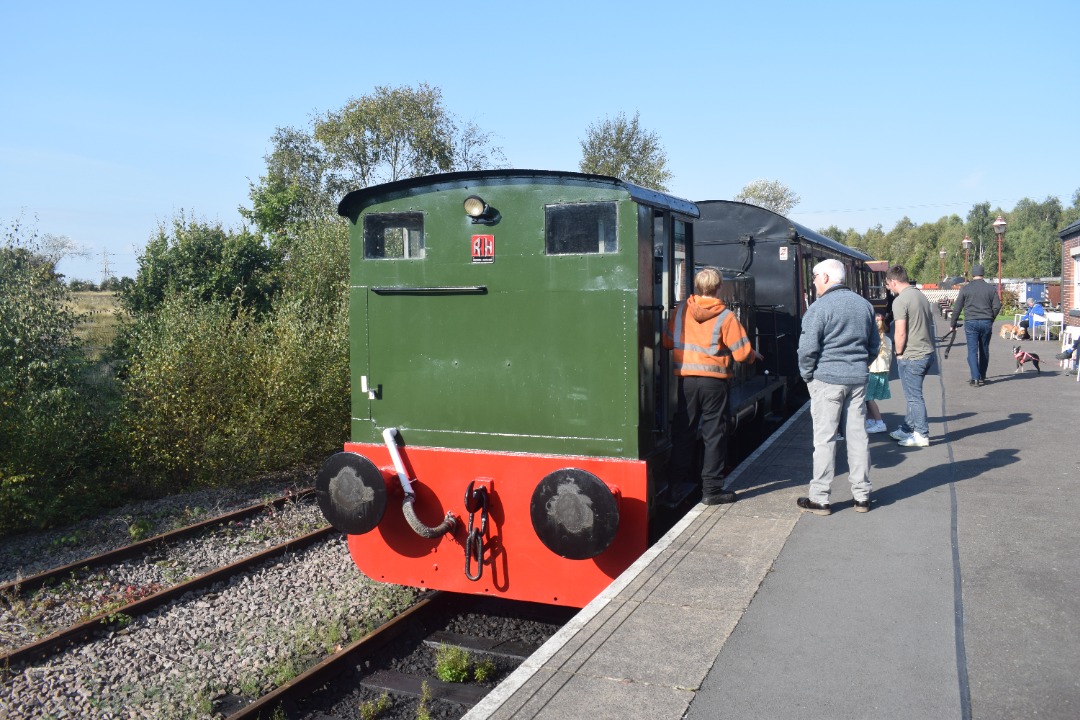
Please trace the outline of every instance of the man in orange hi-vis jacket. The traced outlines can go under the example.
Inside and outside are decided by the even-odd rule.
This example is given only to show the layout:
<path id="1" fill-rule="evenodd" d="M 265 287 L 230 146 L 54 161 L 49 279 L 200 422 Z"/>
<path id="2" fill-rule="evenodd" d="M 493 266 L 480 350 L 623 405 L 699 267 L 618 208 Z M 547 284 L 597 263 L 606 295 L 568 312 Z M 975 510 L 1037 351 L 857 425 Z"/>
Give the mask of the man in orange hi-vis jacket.
<path id="1" fill-rule="evenodd" d="M 704 442 L 704 457 L 701 475 L 702 503 L 709 505 L 736 502 L 736 493 L 724 487 L 727 440 L 726 414 L 729 397 L 729 381 L 734 375 L 734 362 L 752 362 L 763 358 L 754 349 L 737 317 L 718 297 L 723 275 L 714 267 L 704 267 L 694 277 L 695 294 L 679 305 L 670 319 L 664 338 L 664 346 L 673 350 L 674 373 L 678 379 L 678 403 L 673 425 L 672 474 L 675 481 L 687 481 L 699 422 Z"/>

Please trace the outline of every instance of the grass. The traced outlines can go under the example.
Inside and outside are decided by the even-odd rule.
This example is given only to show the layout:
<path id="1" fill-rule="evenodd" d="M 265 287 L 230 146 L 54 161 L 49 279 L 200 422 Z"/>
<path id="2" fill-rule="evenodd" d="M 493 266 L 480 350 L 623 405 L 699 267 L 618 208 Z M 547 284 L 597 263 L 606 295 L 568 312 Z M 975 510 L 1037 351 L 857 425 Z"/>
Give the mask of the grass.
<path id="1" fill-rule="evenodd" d="M 116 336 L 118 321 L 117 315 L 120 309 L 119 301 L 115 293 L 110 291 L 78 291 L 72 293 L 72 309 L 83 318 L 76 330 L 76 335 L 86 343 L 89 358 L 97 360 Z"/>

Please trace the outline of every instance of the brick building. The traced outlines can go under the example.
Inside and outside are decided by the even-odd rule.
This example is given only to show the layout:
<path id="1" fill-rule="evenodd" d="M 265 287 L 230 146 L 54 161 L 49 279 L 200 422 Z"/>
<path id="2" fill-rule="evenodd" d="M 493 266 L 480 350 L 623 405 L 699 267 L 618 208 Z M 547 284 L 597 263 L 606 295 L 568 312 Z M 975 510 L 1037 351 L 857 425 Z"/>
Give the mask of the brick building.
<path id="1" fill-rule="evenodd" d="M 1075 221 L 1058 233 L 1063 243 L 1062 252 L 1061 308 L 1065 315 L 1065 323 L 1070 326 L 1080 326 L 1080 221 Z"/>

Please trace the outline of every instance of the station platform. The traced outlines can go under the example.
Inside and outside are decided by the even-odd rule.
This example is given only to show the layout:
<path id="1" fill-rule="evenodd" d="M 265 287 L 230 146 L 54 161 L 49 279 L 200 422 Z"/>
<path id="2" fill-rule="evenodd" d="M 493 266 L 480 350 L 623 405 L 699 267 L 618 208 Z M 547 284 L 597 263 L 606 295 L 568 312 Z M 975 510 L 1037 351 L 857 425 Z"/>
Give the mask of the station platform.
<path id="1" fill-rule="evenodd" d="M 885 434 L 871 435 L 872 509 L 866 514 L 853 512 L 843 441 L 838 443 L 831 517 L 800 512 L 794 500 L 806 494 L 812 459 L 810 407 L 803 407 L 733 473 L 739 502 L 723 506 L 698 506 L 469 713 L 466 718 L 698 719 L 855 718 L 1080 718 L 1080 383 L 1054 359 L 1058 342 L 1024 342 L 1024 348 L 1043 356 L 1042 372 L 1013 373 L 1012 342 L 993 336 L 987 385 L 970 387 L 962 328 L 948 359 L 939 348 L 936 365 L 924 385 L 931 425 L 930 448 L 903 448 Z M 890 400 L 879 403 L 890 431 L 903 419 L 905 401 L 894 370 Z"/>

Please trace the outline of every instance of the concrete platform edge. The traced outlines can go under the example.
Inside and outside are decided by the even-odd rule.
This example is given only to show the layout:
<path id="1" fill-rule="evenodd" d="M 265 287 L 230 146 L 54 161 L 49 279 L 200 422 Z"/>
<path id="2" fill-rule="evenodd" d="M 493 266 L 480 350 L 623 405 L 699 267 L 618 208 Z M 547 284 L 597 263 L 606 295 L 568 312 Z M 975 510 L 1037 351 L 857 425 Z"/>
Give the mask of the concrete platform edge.
<path id="1" fill-rule="evenodd" d="M 693 508 L 655 544 L 651 547 L 572 619 L 464 716 L 462 720 L 482 720 L 489 717 L 517 692 L 539 671 L 583 628 L 606 608 L 624 589 L 630 585 L 701 516 L 708 507 L 700 504 Z M 772 444 L 775 438 L 781 437 L 791 424 L 799 421 L 809 408 L 809 401 L 801 407 L 756 450 L 739 465 L 728 477 L 729 484 L 735 484 L 744 470 L 755 462 Z"/>

